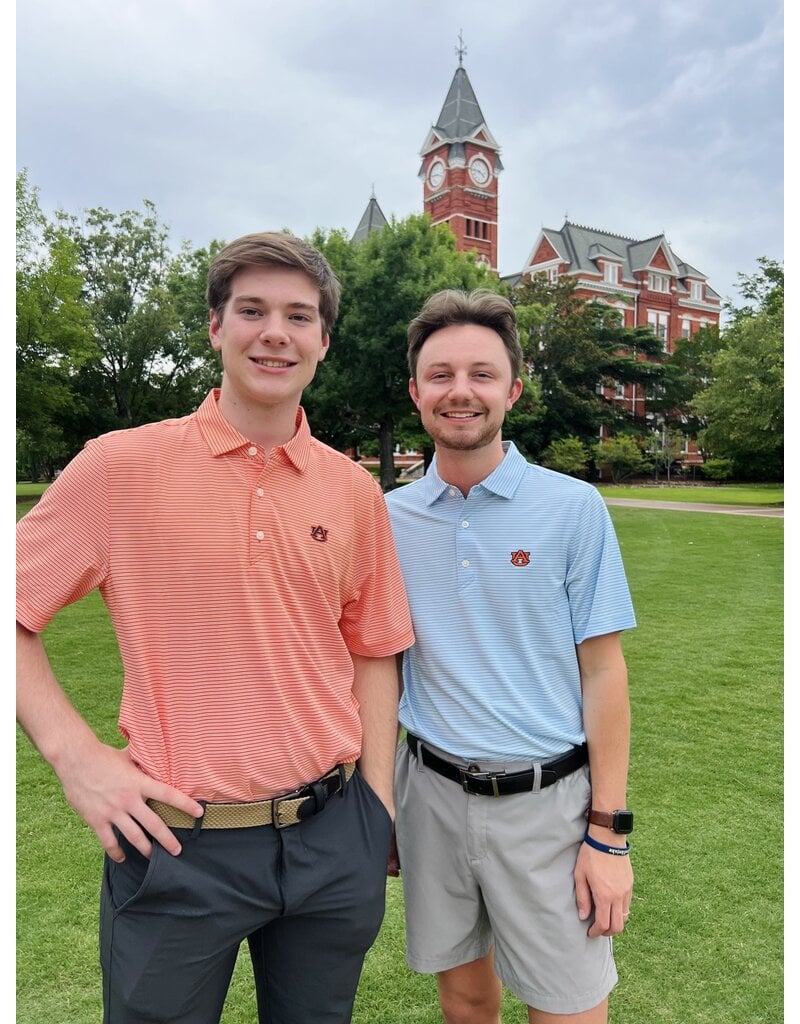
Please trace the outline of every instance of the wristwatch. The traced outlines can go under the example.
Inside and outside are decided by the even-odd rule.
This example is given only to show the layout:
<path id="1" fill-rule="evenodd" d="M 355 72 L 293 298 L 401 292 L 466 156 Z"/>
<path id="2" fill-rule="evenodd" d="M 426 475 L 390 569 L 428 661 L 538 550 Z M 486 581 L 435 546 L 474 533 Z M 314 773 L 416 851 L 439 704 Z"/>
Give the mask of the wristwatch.
<path id="1" fill-rule="evenodd" d="M 625 835 L 631 834 L 633 830 L 633 812 L 626 809 L 619 809 L 612 812 L 605 812 L 591 809 L 588 813 L 588 819 L 589 823 L 610 828 L 614 833 Z"/>

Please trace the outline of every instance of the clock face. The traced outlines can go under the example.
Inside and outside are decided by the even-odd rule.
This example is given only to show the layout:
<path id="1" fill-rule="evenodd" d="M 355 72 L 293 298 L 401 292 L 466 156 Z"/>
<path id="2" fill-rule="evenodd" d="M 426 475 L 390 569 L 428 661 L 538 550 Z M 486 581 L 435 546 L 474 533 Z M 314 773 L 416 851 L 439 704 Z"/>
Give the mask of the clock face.
<path id="1" fill-rule="evenodd" d="M 445 173 L 444 165 L 439 161 L 435 161 L 431 166 L 428 173 L 428 179 L 429 183 L 432 188 L 438 188 L 442 183 L 444 179 Z"/>
<path id="2" fill-rule="evenodd" d="M 481 158 L 475 158 L 469 166 L 469 172 L 472 179 L 477 185 L 484 185 L 488 182 L 490 175 L 490 170 L 486 161 Z"/>

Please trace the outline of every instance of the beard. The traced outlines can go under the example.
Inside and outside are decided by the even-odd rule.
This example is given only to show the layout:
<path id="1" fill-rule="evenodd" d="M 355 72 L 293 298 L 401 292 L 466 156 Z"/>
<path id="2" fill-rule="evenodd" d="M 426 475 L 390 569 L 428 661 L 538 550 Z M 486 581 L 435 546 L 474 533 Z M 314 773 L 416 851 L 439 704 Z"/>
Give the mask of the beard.
<path id="1" fill-rule="evenodd" d="M 494 442 L 502 427 L 502 421 L 483 420 L 470 427 L 462 425 L 448 426 L 447 421 L 437 416 L 427 423 L 423 422 L 423 426 L 438 447 L 455 451 L 474 451 L 490 445 Z"/>

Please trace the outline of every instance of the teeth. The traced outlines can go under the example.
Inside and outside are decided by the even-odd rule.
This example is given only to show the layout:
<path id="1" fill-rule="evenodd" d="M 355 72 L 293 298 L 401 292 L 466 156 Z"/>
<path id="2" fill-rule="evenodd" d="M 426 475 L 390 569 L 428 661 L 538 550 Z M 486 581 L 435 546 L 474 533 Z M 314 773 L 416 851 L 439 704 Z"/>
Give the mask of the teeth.
<path id="1" fill-rule="evenodd" d="M 471 418 L 478 414 L 475 412 L 451 412 L 442 414 L 447 418 L 451 418 L 464 419 Z"/>
<path id="2" fill-rule="evenodd" d="M 262 359 L 254 359 L 253 361 L 262 366 L 280 368 L 291 365 L 289 362 L 285 361 Z"/>

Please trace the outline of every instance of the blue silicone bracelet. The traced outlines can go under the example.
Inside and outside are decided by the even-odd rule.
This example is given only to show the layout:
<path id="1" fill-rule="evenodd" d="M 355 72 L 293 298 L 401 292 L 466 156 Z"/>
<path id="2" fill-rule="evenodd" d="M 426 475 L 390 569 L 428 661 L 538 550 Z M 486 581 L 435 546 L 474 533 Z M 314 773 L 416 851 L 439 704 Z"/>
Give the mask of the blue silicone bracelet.
<path id="1" fill-rule="evenodd" d="M 587 833 L 584 837 L 584 842 L 593 848 L 601 852 L 617 856 L 628 856 L 631 848 L 627 840 L 625 847 L 610 846 L 596 840 Z"/>

